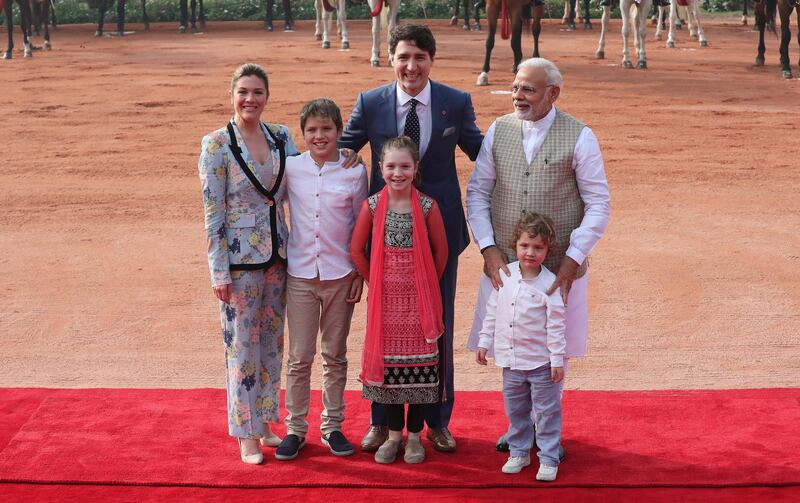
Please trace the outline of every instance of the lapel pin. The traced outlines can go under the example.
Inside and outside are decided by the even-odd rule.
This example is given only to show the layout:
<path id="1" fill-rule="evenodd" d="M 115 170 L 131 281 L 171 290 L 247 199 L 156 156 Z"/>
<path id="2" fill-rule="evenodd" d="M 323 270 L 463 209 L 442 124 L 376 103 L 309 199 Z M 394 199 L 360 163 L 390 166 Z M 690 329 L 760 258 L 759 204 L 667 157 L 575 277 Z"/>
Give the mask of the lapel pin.
<path id="1" fill-rule="evenodd" d="M 446 116 L 447 114 L 446 110 L 442 110 L 441 113 L 442 116 Z"/>

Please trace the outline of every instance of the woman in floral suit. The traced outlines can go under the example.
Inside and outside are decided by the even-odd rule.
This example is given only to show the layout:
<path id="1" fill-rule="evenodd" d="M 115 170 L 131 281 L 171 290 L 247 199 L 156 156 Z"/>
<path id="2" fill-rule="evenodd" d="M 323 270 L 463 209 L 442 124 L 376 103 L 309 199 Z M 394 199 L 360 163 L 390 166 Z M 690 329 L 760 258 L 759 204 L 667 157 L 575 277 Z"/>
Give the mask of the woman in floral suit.
<path id="1" fill-rule="evenodd" d="M 214 293 L 220 301 L 220 313 L 225 352 L 229 435 L 237 437 L 242 462 L 259 465 L 263 460 L 259 439 L 263 445 L 277 445 L 281 440 L 271 432 L 269 423 L 279 421 L 279 398 L 284 329 L 287 229 L 281 200 L 285 189 L 282 185 L 286 157 L 298 153 L 286 126 L 261 122 L 261 116 L 269 97 L 268 77 L 262 67 L 247 63 L 236 70 L 232 78 L 230 94 L 235 115 L 226 126 L 203 137 L 198 167 L 202 185 L 208 246 L 208 259 Z"/>

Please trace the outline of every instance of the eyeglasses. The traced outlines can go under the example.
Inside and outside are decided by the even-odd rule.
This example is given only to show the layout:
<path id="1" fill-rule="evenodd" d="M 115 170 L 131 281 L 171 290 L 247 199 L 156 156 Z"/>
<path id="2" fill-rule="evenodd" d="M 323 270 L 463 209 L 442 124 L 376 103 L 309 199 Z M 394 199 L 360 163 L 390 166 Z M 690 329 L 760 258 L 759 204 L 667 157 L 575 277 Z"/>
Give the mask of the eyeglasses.
<path id="1" fill-rule="evenodd" d="M 526 86 L 512 85 L 511 90 L 512 95 L 520 93 L 524 96 L 530 96 L 535 94 L 540 90 L 530 86 Z M 551 84 L 543 87 L 542 89 L 546 89 L 555 85 Z"/>

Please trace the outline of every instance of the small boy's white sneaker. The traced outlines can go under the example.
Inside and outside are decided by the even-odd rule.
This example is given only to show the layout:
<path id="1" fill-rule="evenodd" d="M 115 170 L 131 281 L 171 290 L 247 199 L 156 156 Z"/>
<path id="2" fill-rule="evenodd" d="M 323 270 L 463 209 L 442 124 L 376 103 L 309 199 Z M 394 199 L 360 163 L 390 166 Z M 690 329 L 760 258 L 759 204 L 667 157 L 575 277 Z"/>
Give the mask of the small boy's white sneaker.
<path id="1" fill-rule="evenodd" d="M 547 482 L 556 480 L 558 470 L 558 466 L 551 466 L 540 464 L 536 477 L 536 480 L 541 481 L 547 481 Z"/>
<path id="2" fill-rule="evenodd" d="M 503 473 L 510 474 L 514 474 L 518 473 L 525 467 L 530 466 L 530 456 L 518 457 L 511 456 L 501 469 Z"/>

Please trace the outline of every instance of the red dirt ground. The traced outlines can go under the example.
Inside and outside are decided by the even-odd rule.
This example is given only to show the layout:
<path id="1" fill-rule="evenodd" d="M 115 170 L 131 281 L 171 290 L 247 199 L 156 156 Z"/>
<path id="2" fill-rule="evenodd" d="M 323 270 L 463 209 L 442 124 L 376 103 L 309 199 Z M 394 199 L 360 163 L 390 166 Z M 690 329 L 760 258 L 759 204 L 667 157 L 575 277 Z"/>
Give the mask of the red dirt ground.
<path id="1" fill-rule="evenodd" d="M 223 125 L 231 114 L 227 93 L 231 71 L 245 60 L 265 65 L 271 75 L 271 98 L 264 118 L 289 125 L 301 147 L 298 113 L 304 101 L 329 95 L 349 114 L 358 92 L 393 79 L 390 69 L 369 67 L 369 27 L 364 21 L 351 22 L 351 51 L 320 50 L 310 22 L 299 22 L 295 33 L 263 33 L 258 23 L 214 23 L 201 35 L 178 35 L 172 24 L 128 36 L 93 38 L 93 26 L 63 26 L 53 34 L 53 52 L 36 52 L 32 60 L 0 61 L 1 116 L 5 118 L 0 183 L 4 210 L 0 214 L 0 386 L 107 387 L 221 387 L 225 383 L 216 304 L 209 285 L 196 159 L 202 134 Z M 768 66 L 754 67 L 756 34 L 729 18 L 706 23 L 710 47 L 702 50 L 679 31 L 678 49 L 668 50 L 650 34 L 648 71 L 621 69 L 619 21 L 613 22 L 604 62 L 593 58 L 600 29 L 567 33 L 555 20 L 545 23 L 541 41 L 542 55 L 556 61 L 565 75 L 565 89 L 557 105 L 590 124 L 601 140 L 612 194 L 612 221 L 592 258 L 590 355 L 572 362 L 567 387 L 581 389 L 796 387 L 800 381 L 798 330 L 800 318 L 800 179 L 796 165 L 800 142 L 795 125 L 800 104 L 800 82 L 780 79 L 776 39 L 768 35 Z M 439 48 L 431 77 L 471 92 L 481 129 L 510 109 L 509 87 L 511 56 L 507 43 L 498 39 L 490 88 L 474 85 L 482 60 L 484 35 L 432 22 Z M 474 245 L 461 258 L 457 307 L 457 388 L 499 390 L 499 370 L 479 367 L 465 348 L 482 260 Z M 351 367 L 349 387 L 355 388 L 365 315 L 363 303 L 356 313 L 350 343 Z M 459 153 L 460 178 L 465 184 L 473 165 Z"/>

